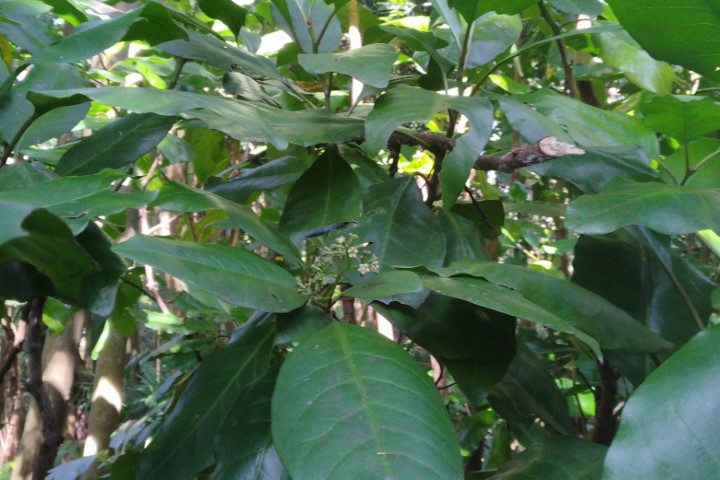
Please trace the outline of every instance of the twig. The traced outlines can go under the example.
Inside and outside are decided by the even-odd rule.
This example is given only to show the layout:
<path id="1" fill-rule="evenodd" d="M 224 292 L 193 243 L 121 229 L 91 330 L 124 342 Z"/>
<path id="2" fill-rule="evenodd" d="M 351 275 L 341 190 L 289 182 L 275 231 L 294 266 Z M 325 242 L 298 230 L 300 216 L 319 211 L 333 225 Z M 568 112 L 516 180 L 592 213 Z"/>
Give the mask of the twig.
<path id="1" fill-rule="evenodd" d="M 13 334 L 13 344 L 5 360 L 0 368 L 0 388 L 1 386 L 5 375 L 12 367 L 18 355 L 22 349 L 26 335 L 27 320 L 27 315 L 23 315 L 19 322 L 17 331 L 13 333 L 10 326 L 8 329 L 7 335 Z"/>
<path id="2" fill-rule="evenodd" d="M 572 156 L 584 155 L 585 151 L 573 145 L 562 142 L 556 138 L 551 136 L 542 138 L 536 144 L 526 144 L 513 148 L 502 156 L 479 156 L 475 163 L 474 168 L 480 170 L 486 170 L 511 171 L 520 168 L 537 164 L 563 156 L 574 155 Z"/>

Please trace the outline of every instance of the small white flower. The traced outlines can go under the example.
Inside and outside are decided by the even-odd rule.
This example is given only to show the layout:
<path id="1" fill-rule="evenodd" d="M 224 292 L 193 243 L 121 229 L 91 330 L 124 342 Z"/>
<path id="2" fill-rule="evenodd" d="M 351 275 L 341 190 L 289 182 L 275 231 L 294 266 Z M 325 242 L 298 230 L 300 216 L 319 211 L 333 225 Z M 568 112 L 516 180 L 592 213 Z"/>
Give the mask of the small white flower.
<path id="1" fill-rule="evenodd" d="M 368 264 L 362 263 L 358 266 L 358 272 L 362 275 L 363 275 L 370 272 L 370 268 Z"/>
<path id="2" fill-rule="evenodd" d="M 347 239 L 343 236 L 338 236 L 335 241 L 339 244 L 344 244 L 346 240 Z"/>
<path id="3" fill-rule="evenodd" d="M 350 258 L 358 258 L 358 252 L 359 254 L 358 248 L 353 246 L 348 248 L 347 253 Z"/>

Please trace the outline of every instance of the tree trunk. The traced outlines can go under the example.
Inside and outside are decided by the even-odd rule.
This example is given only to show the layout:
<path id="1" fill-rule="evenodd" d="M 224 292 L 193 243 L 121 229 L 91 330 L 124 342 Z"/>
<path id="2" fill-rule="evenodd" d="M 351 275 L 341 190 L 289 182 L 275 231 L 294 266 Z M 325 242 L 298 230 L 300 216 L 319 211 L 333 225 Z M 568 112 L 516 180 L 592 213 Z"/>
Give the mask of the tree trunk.
<path id="1" fill-rule="evenodd" d="M 88 434 L 82 455 L 86 456 L 93 455 L 108 448 L 110 436 L 118 426 L 124 395 L 124 371 L 126 364 L 126 350 L 127 338 L 121 335 L 110 320 L 108 327 L 109 331 L 105 344 L 98 357 L 95 372 L 95 377 L 89 421 Z"/>
<path id="2" fill-rule="evenodd" d="M 68 320 L 65 330 L 60 334 L 49 333 L 44 345 L 42 363 L 42 381 L 48 396 L 51 410 L 56 423 L 60 427 L 65 425 L 67 414 L 67 407 L 74 380 L 77 355 L 77 348 L 73 336 L 73 326 L 76 321 L 83 322 L 84 311 L 79 311 Z M 23 433 L 11 478 L 13 480 L 30 480 L 43 442 L 42 423 L 36 402 L 32 400 L 25 423 Z"/>

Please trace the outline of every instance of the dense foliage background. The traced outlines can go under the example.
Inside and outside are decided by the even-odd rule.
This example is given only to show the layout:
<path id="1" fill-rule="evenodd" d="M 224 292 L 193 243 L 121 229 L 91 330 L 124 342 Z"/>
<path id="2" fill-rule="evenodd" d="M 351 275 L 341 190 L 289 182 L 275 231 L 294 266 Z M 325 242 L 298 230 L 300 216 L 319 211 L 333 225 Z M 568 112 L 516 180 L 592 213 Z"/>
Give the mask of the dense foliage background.
<path id="1" fill-rule="evenodd" d="M 717 0 L 669 1 L 631 0 L 388 0 L 194 0 L 126 2 L 82 0 L 0 0 L 0 296 L 2 311 L 1 477 L 38 478 L 189 479 L 547 479 L 716 478 L 720 459 L 718 282 L 720 259 L 720 107 L 718 93 L 720 5 Z"/>

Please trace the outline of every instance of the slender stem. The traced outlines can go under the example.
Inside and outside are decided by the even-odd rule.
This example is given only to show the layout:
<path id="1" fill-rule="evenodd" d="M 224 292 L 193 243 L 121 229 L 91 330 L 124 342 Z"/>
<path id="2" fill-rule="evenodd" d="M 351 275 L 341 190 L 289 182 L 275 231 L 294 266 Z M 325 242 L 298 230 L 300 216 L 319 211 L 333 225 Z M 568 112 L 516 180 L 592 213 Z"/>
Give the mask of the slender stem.
<path id="1" fill-rule="evenodd" d="M 565 83 L 569 96 L 573 98 L 578 98 L 577 89 L 575 83 L 571 66 L 567 57 L 567 53 L 565 49 L 565 45 L 563 39 L 557 39 L 556 43 L 558 47 L 564 72 L 565 72 Z M 549 11 L 542 0 L 538 4 L 541 14 L 556 36 L 562 34 L 560 27 L 552 17 Z"/>
<path id="2" fill-rule="evenodd" d="M 720 150 L 718 150 L 708 155 L 702 159 L 693 167 L 688 169 L 686 173 L 685 177 L 681 183 L 683 186 L 691 176 L 695 174 L 702 166 L 710 160 L 719 154 L 720 154 Z"/>
<path id="3" fill-rule="evenodd" d="M 658 164 L 668 175 L 671 179 L 675 185 L 678 185 L 679 183 L 677 179 L 673 173 L 669 168 L 662 160 L 658 159 L 657 160 Z"/>
<path id="4" fill-rule="evenodd" d="M 41 116 L 35 111 L 22 125 L 14 137 L 9 143 L 3 152 L 3 154 L 0 158 L 0 167 L 6 165 L 7 161 L 15 147 L 22 137 L 25 132 L 32 124 L 36 120 Z"/>
<path id="5" fill-rule="evenodd" d="M 176 61 L 175 67 L 170 79 L 169 83 L 167 85 L 167 89 L 174 89 L 179 79 L 182 70 L 188 59 L 181 57 L 175 57 Z"/>
<path id="6" fill-rule="evenodd" d="M 684 159 L 685 163 L 685 174 L 682 181 L 679 184 L 684 185 L 691 175 L 690 158 L 689 145 L 686 141 L 683 146 Z"/>
<path id="7" fill-rule="evenodd" d="M 317 51 L 322 40 L 332 20 L 337 13 L 337 9 L 334 9 L 328 17 L 319 34 L 317 38 L 313 40 L 313 53 L 318 53 Z"/>

